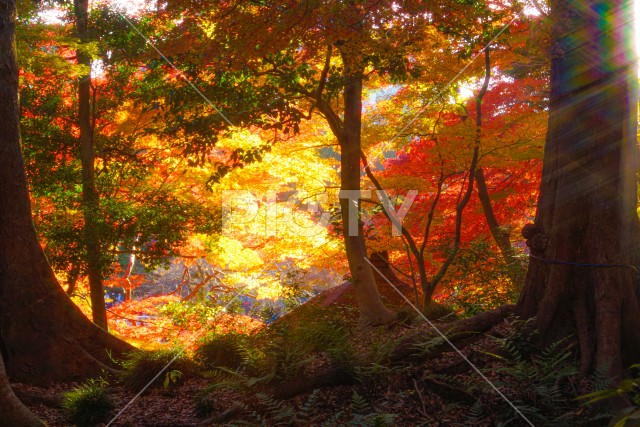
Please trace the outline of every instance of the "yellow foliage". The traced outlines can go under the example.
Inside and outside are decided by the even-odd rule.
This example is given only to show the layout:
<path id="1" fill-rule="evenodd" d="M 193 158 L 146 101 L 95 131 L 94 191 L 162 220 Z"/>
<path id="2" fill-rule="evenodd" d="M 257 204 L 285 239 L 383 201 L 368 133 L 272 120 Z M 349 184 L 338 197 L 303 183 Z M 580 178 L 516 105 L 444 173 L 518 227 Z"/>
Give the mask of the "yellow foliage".
<path id="1" fill-rule="evenodd" d="M 211 249 L 211 252 L 207 255 L 207 260 L 226 269 L 235 270 L 242 270 L 254 268 L 263 264 L 261 257 L 256 251 L 243 246 L 242 242 L 225 236 L 220 236 L 219 239 Z"/>

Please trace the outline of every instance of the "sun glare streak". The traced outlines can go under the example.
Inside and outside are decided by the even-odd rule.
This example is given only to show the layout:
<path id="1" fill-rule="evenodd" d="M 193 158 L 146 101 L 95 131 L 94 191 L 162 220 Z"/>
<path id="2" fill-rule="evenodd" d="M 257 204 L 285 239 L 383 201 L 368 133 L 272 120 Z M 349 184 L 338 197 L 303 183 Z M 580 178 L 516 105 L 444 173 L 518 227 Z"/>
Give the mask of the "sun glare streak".
<path id="1" fill-rule="evenodd" d="M 141 13 L 145 11 L 152 11 L 157 9 L 157 1 L 141 0 L 106 0 L 102 2 L 108 5 L 113 8 L 120 11 L 124 11 L 128 16 L 134 16 Z"/>
<path id="2" fill-rule="evenodd" d="M 640 0 L 634 0 L 633 5 L 633 9 L 632 14 L 633 12 L 634 34 L 634 48 L 637 56 L 640 56 Z"/>

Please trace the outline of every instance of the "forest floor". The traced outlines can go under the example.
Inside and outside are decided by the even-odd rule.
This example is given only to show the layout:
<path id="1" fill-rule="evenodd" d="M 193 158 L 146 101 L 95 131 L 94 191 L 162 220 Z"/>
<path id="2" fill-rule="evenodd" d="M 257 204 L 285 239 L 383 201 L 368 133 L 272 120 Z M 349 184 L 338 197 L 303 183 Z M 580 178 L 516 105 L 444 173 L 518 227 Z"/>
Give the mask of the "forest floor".
<path id="1" fill-rule="evenodd" d="M 535 334 L 526 323 L 507 316 L 485 332 L 461 336 L 449 332 L 452 322 L 439 321 L 436 325 L 456 343 L 466 360 L 423 321 L 406 314 L 405 321 L 386 327 L 358 328 L 347 287 L 326 294 L 316 305 L 329 307 L 347 321 L 347 344 L 351 357 L 344 367 L 331 350 L 320 351 L 312 358 L 283 357 L 279 376 L 263 381 L 253 378 L 228 375 L 223 379 L 210 373 L 185 375 L 176 386 L 151 388 L 135 399 L 136 392 L 115 382 L 107 389 L 114 405 L 101 423 L 87 424 L 103 426 L 133 399 L 133 403 L 114 421 L 113 426 L 177 426 L 249 425 L 404 426 L 447 426 L 606 425 L 605 417 L 574 399 L 593 390 L 599 378 L 584 379 L 577 375 L 572 344 L 563 341 L 543 350 L 533 344 Z M 62 392 L 72 389 L 74 384 L 60 384 L 47 388 L 13 384 L 16 394 L 50 426 L 69 426 L 68 415 L 60 406 Z M 295 311 L 275 324 L 291 329 L 309 320 Z M 386 303 L 408 314 L 399 300 L 392 301 L 386 296 Z M 308 333 L 321 340 L 327 329 L 317 330 L 311 329 Z M 410 342 L 409 351 L 399 351 Z M 217 388 L 211 385 L 222 382 L 226 384 Z M 503 392 L 502 398 L 492 386 Z"/>

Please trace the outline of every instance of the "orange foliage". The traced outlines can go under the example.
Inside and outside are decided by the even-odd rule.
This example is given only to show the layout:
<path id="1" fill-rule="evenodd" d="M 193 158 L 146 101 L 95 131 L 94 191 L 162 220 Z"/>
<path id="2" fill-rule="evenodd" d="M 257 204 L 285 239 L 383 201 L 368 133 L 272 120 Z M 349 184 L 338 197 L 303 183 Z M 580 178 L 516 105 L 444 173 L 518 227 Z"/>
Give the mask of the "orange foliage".
<path id="1" fill-rule="evenodd" d="M 161 309 L 168 304 L 181 301 L 178 297 L 173 295 L 162 295 L 138 300 L 130 300 L 108 310 L 109 331 L 142 348 L 151 349 L 178 344 L 190 351 L 194 349 L 200 337 L 204 336 L 208 332 L 216 332 L 220 333 L 233 332 L 248 334 L 255 332 L 262 327 L 262 323 L 248 316 L 224 313 L 220 313 L 204 324 L 195 316 L 191 317 L 187 322 L 176 325 L 169 316 Z"/>

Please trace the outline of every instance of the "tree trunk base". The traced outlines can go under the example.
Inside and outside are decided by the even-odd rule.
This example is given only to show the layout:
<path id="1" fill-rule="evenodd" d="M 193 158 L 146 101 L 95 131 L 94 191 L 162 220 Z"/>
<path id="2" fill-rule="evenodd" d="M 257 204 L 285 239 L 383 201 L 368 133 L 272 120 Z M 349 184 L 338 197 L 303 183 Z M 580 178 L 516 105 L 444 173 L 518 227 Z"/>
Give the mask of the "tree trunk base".
<path id="1" fill-rule="evenodd" d="M 52 276 L 47 277 L 46 271 L 37 284 L 33 281 L 28 284 L 23 277 L 0 277 L 0 289 L 4 289 L 4 294 L 0 300 L 0 348 L 5 359 L 7 373 L 13 381 L 36 385 L 48 385 L 54 382 L 64 382 L 79 381 L 89 377 L 98 375 L 103 371 L 114 371 L 116 367 L 112 359 L 121 357 L 127 352 L 132 351 L 134 347 L 110 334 L 89 321 L 71 301 Z M 34 300 L 30 292 L 25 291 L 30 288 L 40 288 L 35 294 L 47 296 Z M 47 263 L 42 268 L 49 268 Z"/>
<path id="2" fill-rule="evenodd" d="M 16 396 L 13 392 L 7 378 L 2 357 L 0 357 L 0 426 L 23 427 L 27 427 L 44 426 L 45 424 L 28 409 Z"/>

